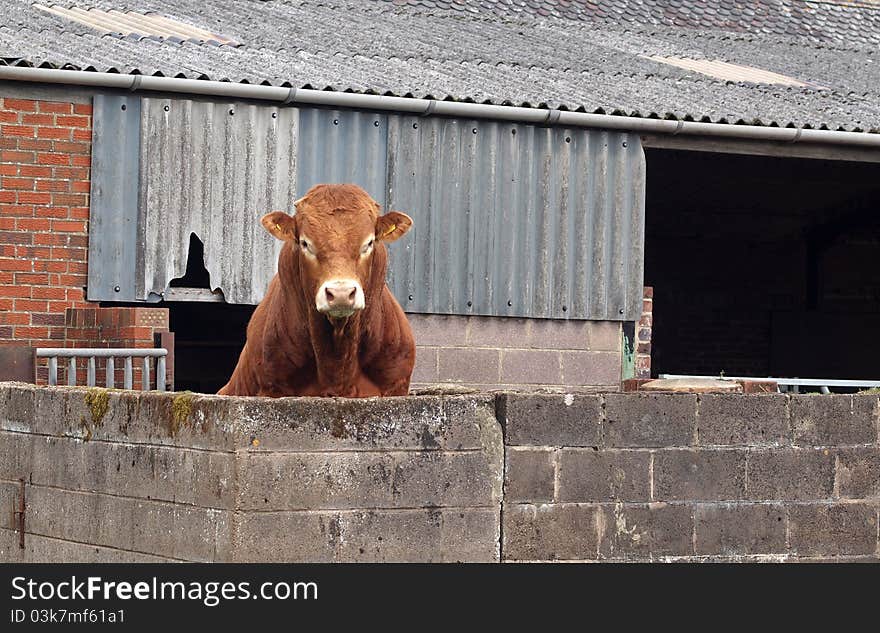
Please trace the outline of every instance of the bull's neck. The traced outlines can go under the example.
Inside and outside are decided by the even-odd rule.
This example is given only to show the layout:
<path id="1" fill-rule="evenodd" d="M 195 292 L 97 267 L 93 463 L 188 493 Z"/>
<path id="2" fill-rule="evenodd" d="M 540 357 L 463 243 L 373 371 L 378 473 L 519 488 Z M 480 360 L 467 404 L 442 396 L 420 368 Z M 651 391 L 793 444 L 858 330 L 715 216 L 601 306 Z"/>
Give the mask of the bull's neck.
<path id="1" fill-rule="evenodd" d="M 313 309 L 309 313 L 309 322 L 312 345 L 314 349 L 317 378 L 320 385 L 338 395 L 354 395 L 345 393 L 345 389 L 354 385 L 360 371 L 359 364 L 359 351 L 362 329 L 360 325 L 363 315 L 362 311 L 344 319 L 331 319 Z"/>

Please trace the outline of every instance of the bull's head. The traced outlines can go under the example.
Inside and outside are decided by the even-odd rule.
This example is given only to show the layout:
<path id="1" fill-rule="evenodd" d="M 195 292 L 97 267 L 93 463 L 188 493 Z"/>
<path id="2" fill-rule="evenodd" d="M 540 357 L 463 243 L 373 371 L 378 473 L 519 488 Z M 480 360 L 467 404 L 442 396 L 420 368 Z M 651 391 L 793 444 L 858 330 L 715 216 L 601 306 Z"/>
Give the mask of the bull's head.
<path id="1" fill-rule="evenodd" d="M 280 211 L 269 213 L 261 219 L 262 225 L 278 239 L 290 241 L 293 249 L 298 252 L 304 292 L 313 294 L 316 310 L 334 319 L 345 318 L 366 307 L 365 285 L 369 282 L 374 258 L 381 255 L 383 267 L 385 261 L 384 242 L 393 242 L 405 234 L 412 225 L 412 219 L 404 213 L 392 211 L 380 216 L 380 206 L 362 189 L 354 185 L 316 185 L 302 198 L 295 202 L 296 214 L 292 216 Z"/>

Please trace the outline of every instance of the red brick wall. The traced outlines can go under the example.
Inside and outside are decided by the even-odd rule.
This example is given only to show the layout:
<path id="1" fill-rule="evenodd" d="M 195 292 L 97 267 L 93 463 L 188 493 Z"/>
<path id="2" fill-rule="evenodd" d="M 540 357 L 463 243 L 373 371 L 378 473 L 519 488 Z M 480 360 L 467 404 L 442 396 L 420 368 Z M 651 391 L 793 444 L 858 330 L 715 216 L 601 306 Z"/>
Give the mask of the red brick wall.
<path id="1" fill-rule="evenodd" d="M 643 309 L 641 317 L 636 328 L 636 346 L 635 369 L 635 378 L 651 378 L 651 344 L 653 321 L 653 287 L 645 286 L 643 298 Z"/>
<path id="2" fill-rule="evenodd" d="M 87 273 L 91 130 L 91 105 L 63 102 L 0 98 L 0 345 L 23 344 L 38 346 L 63 346 L 65 335 L 65 312 L 68 308 L 85 306 L 84 295 Z"/>

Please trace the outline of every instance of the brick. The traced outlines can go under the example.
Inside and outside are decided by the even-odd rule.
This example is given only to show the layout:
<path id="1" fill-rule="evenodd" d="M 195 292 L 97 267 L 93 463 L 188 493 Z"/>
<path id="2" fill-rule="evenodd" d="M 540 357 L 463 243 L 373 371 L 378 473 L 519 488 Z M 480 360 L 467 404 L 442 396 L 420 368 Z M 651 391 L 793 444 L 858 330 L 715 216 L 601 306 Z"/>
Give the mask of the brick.
<path id="1" fill-rule="evenodd" d="M 56 115 L 43 113 L 39 114 L 29 114 L 31 113 L 21 115 L 21 123 L 28 125 L 50 126 L 54 125 Z"/>
<path id="2" fill-rule="evenodd" d="M 23 191 L 18 194 L 18 202 L 23 204 L 40 205 L 50 204 L 52 200 L 50 193 L 26 192 Z"/>
<path id="3" fill-rule="evenodd" d="M 17 148 L 23 150 L 49 151 L 52 150 L 53 141 L 49 139 L 25 138 L 18 139 Z"/>
<path id="4" fill-rule="evenodd" d="M 505 442 L 510 445 L 555 446 L 599 446 L 602 410 L 600 397 L 593 395 L 557 395 L 533 394 L 529 395 L 501 394 L 498 398 L 498 416 L 505 428 Z"/>
<path id="5" fill-rule="evenodd" d="M 57 127 L 41 127 L 36 127 L 36 133 L 38 138 L 46 139 L 69 140 L 72 138 L 72 131 L 69 129 Z"/>
<path id="6" fill-rule="evenodd" d="M 536 505 L 506 504 L 503 516 L 503 535 L 502 554 L 504 560 L 518 561 L 539 560 L 589 560 L 598 558 L 599 540 L 599 527 L 604 524 L 604 514 L 602 508 L 595 506 L 544 504 Z"/>
<path id="7" fill-rule="evenodd" d="M 32 244 L 33 237 L 30 233 L 11 231 L 0 231 L 0 244 L 9 244 L 28 245 Z"/>
<path id="8" fill-rule="evenodd" d="M 40 206 L 35 211 L 35 216 L 43 218 L 54 218 L 65 219 L 69 217 L 69 209 L 65 207 Z"/>
<path id="9" fill-rule="evenodd" d="M 501 382 L 509 384 L 560 384 L 562 380 L 560 354 L 556 351 L 534 350 L 503 350 L 501 358 Z"/>
<path id="10" fill-rule="evenodd" d="M 604 537 L 601 544 L 601 553 L 604 558 L 628 560 L 648 560 L 658 556 L 680 556 L 693 554 L 693 510 L 687 505 L 667 505 L 660 502 L 647 505 L 637 505 L 621 504 L 603 507 Z"/>
<path id="11" fill-rule="evenodd" d="M 39 101 L 38 104 L 38 108 L 40 112 L 49 112 L 59 114 L 68 114 L 72 112 L 73 108 L 73 104 L 72 103 Z"/>
<path id="12" fill-rule="evenodd" d="M 4 259 L 0 259 L 0 270 L 9 271 L 28 271 L 32 270 L 32 265 L 30 261 L 15 259 Z"/>
<path id="13" fill-rule="evenodd" d="M 647 451 L 594 451 L 590 449 L 564 449 L 559 452 L 559 502 L 605 502 L 610 501 L 649 502 L 651 484 L 649 471 L 650 455 Z"/>
<path id="14" fill-rule="evenodd" d="M 70 115 L 72 116 L 59 116 L 56 117 L 56 123 L 58 126 L 71 127 L 88 127 L 90 123 L 90 118 L 86 116 Z"/>
<path id="15" fill-rule="evenodd" d="M 414 338 L 417 345 L 426 346 L 448 347 L 453 346 L 466 346 L 468 321 L 466 317 L 459 316 L 408 314 L 407 318 L 413 331 Z"/>
<path id="16" fill-rule="evenodd" d="M 0 164 L 0 176 L 17 176 L 19 172 L 19 168 L 17 165 L 9 164 Z"/>
<path id="17" fill-rule="evenodd" d="M 604 445 L 611 447 L 662 447 L 685 446 L 692 444 L 694 428 L 696 421 L 696 396 L 692 394 L 654 394 L 637 392 L 628 394 L 606 394 L 605 399 L 605 408 Z"/>
<path id="18" fill-rule="evenodd" d="M 846 498 L 853 499 L 880 498 L 880 448 L 876 447 L 841 449 L 837 452 L 836 485 L 840 498 Z"/>
<path id="19" fill-rule="evenodd" d="M 828 446 L 873 443 L 877 438 L 876 424 L 877 396 L 828 395 L 817 396 L 802 395 L 791 396 L 791 422 L 794 444 L 801 446 Z"/>
<path id="20" fill-rule="evenodd" d="M 710 501 L 749 499 L 746 492 L 746 452 L 738 450 L 667 450 L 656 452 L 654 456 L 654 498 L 661 501 Z"/>
<path id="21" fill-rule="evenodd" d="M 64 325 L 64 318 L 63 314 L 32 314 L 31 324 L 36 325 Z"/>
<path id="22" fill-rule="evenodd" d="M 31 138 L 35 136 L 36 129 L 34 126 L 14 125 L 0 125 L 0 134 L 9 137 L 22 137 Z"/>
<path id="23" fill-rule="evenodd" d="M 48 308 L 48 302 L 43 300 L 21 299 L 16 299 L 15 301 L 16 309 L 23 312 L 45 312 Z"/>
<path id="24" fill-rule="evenodd" d="M 93 113 L 93 109 L 92 105 L 88 104 L 73 104 L 73 111 L 75 114 L 86 115 L 90 115 Z"/>
<path id="25" fill-rule="evenodd" d="M 13 203 L 16 201 L 17 197 L 16 193 L 13 191 L 0 191 L 0 203 Z"/>
<path id="26" fill-rule="evenodd" d="M 72 138 L 76 141 L 91 141 L 92 136 L 92 132 L 90 128 L 73 128 Z"/>
<path id="27" fill-rule="evenodd" d="M 87 230 L 87 222 L 80 220 L 52 220 L 52 230 L 56 232 L 64 232 L 85 233 Z"/>
<path id="28" fill-rule="evenodd" d="M 788 444 L 788 419 L 787 396 L 780 394 L 754 395 L 747 396 L 736 394 L 701 394 L 699 398 L 698 435 L 700 445 L 735 445 L 778 446 Z"/>
<path id="29" fill-rule="evenodd" d="M 519 318 L 474 316 L 468 318 L 467 336 L 466 341 L 468 346 L 499 348 L 524 346 L 529 334 L 529 320 Z"/>
<path id="30" fill-rule="evenodd" d="M 90 154 L 90 144 L 85 142 L 77 141 L 67 141 L 55 140 L 52 148 L 57 152 L 73 155 L 82 155 L 88 157 Z M 80 167 L 90 167 L 90 162 L 88 162 L 84 165 Z M 76 131 L 74 131 L 74 136 L 76 136 Z"/>
<path id="31" fill-rule="evenodd" d="M 19 174 L 24 177 L 41 178 L 48 178 L 51 174 L 51 168 L 31 165 L 21 165 L 19 168 Z"/>
<path id="32" fill-rule="evenodd" d="M 786 554 L 786 516 L 784 506 L 776 504 L 716 504 L 697 507 L 695 511 L 695 554 L 734 556 L 753 554 Z"/>
<path id="33" fill-rule="evenodd" d="M 38 327 L 16 326 L 14 329 L 14 337 L 22 339 L 34 339 L 39 338 L 44 339 L 48 338 L 48 329 L 45 327 Z"/>
<path id="34" fill-rule="evenodd" d="M 448 453 L 439 451 L 370 453 L 349 451 L 336 453 L 306 454 L 249 454 L 239 468 L 240 477 L 237 507 L 246 510 L 305 510 L 373 508 L 406 508 L 432 506 L 488 506 L 500 497 L 500 483 L 483 452 Z"/>
<path id="35" fill-rule="evenodd" d="M 877 511 L 874 506 L 866 504 L 843 504 L 837 505 L 817 504 L 791 505 L 789 512 L 790 549 L 799 556 L 830 556 L 875 554 L 877 546 Z"/>
<path id="36" fill-rule="evenodd" d="M 34 207 L 27 205 L 22 205 L 0 204 L 0 214 L 7 217 L 29 217 L 33 215 Z M 45 194 L 39 194 L 23 193 L 19 192 L 16 197 L 22 197 L 41 196 Z"/>
<path id="37" fill-rule="evenodd" d="M 0 287 L 0 296 L 11 297 L 31 297 L 31 288 L 14 285 L 10 286 L 4 285 Z M 0 268 L 2 268 L 2 263 L 0 263 Z"/>
<path id="38" fill-rule="evenodd" d="M 829 450 L 793 449 L 750 451 L 748 461 L 748 484 L 749 498 L 757 500 L 811 500 L 828 499 L 832 497 L 834 485 L 834 456 Z"/>
<path id="39" fill-rule="evenodd" d="M 549 502 L 554 500 L 555 477 L 554 452 L 549 450 L 511 449 L 506 452 L 505 503 L 520 502 Z"/>
<path id="40" fill-rule="evenodd" d="M 500 351 L 496 350 L 461 348 L 439 348 L 438 353 L 438 377 L 441 382 L 459 382 L 483 384 L 496 384 L 499 380 Z"/>
<path id="41" fill-rule="evenodd" d="M 281 513 L 245 513 L 238 518 L 234 554 L 236 562 L 493 562 L 498 560 L 499 519 L 497 510 L 481 509 L 438 509 L 390 510 L 367 510 L 343 512 Z"/>
<path id="42" fill-rule="evenodd" d="M 33 190 L 35 185 L 34 179 L 30 178 L 23 178 L 3 177 L 0 182 L 0 186 L 6 189 L 25 190 Z"/>
<path id="43" fill-rule="evenodd" d="M 71 158 L 70 154 L 64 153 L 37 153 L 37 161 L 39 164 L 50 165 L 71 165 Z"/>
<path id="44" fill-rule="evenodd" d="M 18 99 L 6 97 L 4 100 L 4 105 L 6 109 L 28 112 L 35 112 L 37 109 L 37 101 L 32 100 Z"/>
<path id="45" fill-rule="evenodd" d="M 20 123 L 20 114 L 17 112 L 9 110 L 0 110 L 0 123 L 13 124 Z"/>
<path id="46" fill-rule="evenodd" d="M 561 351 L 560 355 L 562 366 L 562 373 L 563 377 L 562 384 L 567 385 L 589 385 L 616 386 L 620 382 L 621 372 L 621 363 L 619 354 L 607 352 L 575 351 Z"/>
<path id="47" fill-rule="evenodd" d="M 19 163 L 25 163 L 29 164 L 34 162 L 35 156 L 34 152 L 30 152 L 14 150 L 4 150 L 0 152 L 0 162 Z"/>

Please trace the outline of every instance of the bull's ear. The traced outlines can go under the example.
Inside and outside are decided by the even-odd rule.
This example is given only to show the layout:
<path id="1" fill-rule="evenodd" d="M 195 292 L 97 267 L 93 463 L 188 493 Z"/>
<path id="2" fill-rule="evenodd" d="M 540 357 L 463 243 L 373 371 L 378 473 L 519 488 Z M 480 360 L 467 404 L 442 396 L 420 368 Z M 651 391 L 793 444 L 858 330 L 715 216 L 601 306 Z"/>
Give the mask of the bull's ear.
<path id="1" fill-rule="evenodd" d="M 296 234 L 296 218 L 282 211 L 275 211 L 264 215 L 261 219 L 261 224 L 268 232 L 278 239 L 285 240 L 291 240 L 295 238 Z"/>
<path id="2" fill-rule="evenodd" d="M 381 241 L 392 242 L 403 236 L 411 227 L 413 222 L 409 216 L 403 213 L 396 211 L 391 211 L 377 218 L 375 232 L 376 239 Z"/>

